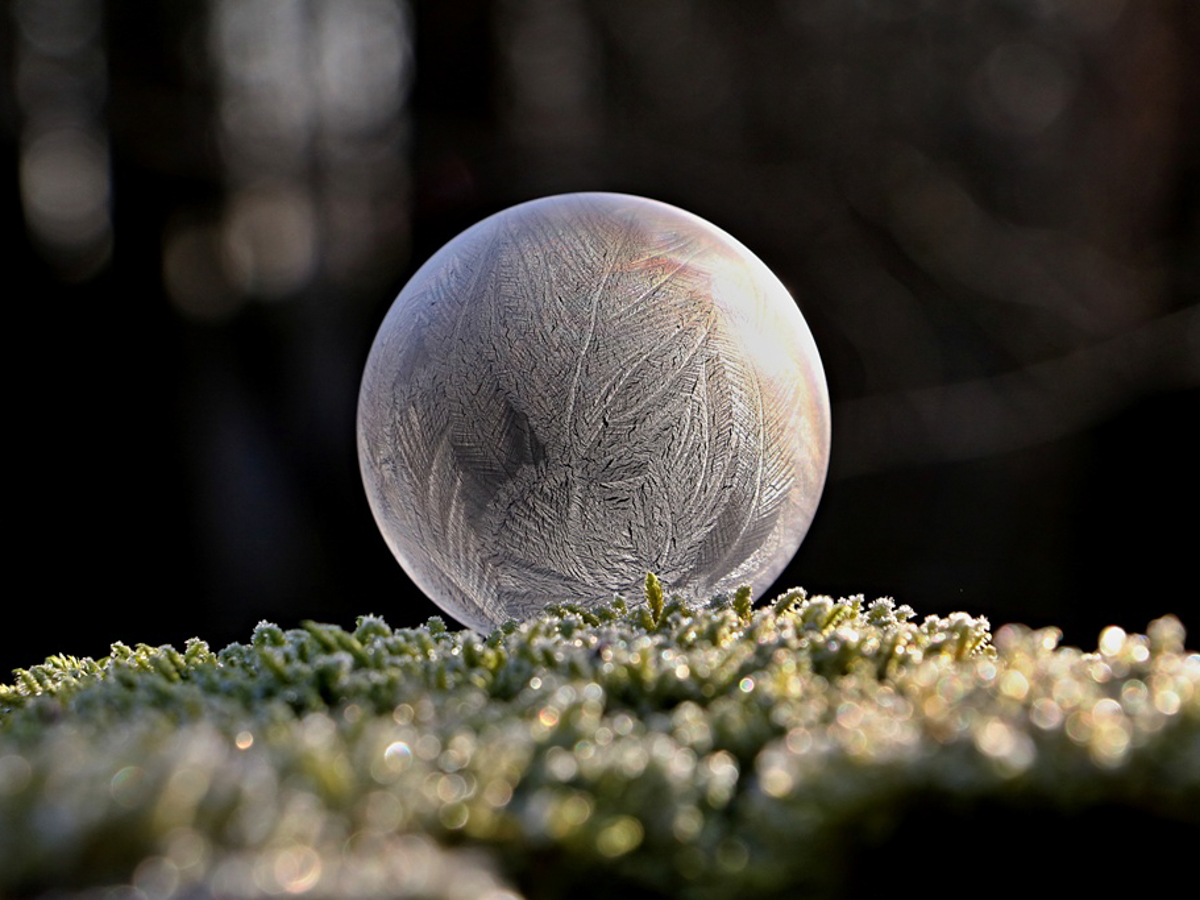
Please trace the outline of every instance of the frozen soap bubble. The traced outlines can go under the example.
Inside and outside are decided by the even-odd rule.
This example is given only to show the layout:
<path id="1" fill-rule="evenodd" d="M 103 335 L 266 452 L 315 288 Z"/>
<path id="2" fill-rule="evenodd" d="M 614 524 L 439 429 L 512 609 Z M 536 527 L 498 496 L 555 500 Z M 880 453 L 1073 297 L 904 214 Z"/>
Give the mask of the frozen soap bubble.
<path id="1" fill-rule="evenodd" d="M 513 207 L 484 220 L 449 242 L 416 273 L 389 310 L 368 357 L 358 405 L 358 453 L 369 502 L 388 545 L 412 580 L 449 615 L 475 629 L 488 630 L 507 619 L 524 619 L 559 601 L 600 605 L 616 593 L 639 594 L 647 571 L 654 571 L 669 589 L 704 598 L 748 584 L 758 596 L 787 565 L 808 529 L 823 487 L 831 438 L 825 377 L 810 331 L 783 284 L 739 241 L 692 214 L 662 203 L 624 194 L 584 193 L 548 197 Z"/>

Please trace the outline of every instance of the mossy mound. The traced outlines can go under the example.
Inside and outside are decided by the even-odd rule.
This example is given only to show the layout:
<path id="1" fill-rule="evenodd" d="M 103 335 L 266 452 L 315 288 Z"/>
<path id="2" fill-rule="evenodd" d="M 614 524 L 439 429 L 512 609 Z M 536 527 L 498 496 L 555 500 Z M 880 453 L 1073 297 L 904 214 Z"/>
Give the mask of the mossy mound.
<path id="1" fill-rule="evenodd" d="M 1200 654 L 1185 652 L 1183 629 L 1174 618 L 1159 619 L 1142 636 L 1106 628 L 1094 653 L 1058 646 L 1058 632 L 1005 626 L 992 638 L 986 620 L 959 614 L 916 621 L 909 607 L 789 593 L 756 611 L 745 594 L 703 607 L 667 598 L 650 578 L 646 603 L 587 612 L 565 606 L 491 634 L 449 632 L 437 618 L 420 628 L 394 630 L 376 616 L 362 617 L 353 632 L 314 623 L 290 632 L 262 623 L 249 642 L 214 653 L 197 640 L 183 649 L 118 646 L 101 662 L 55 656 L 0 688 L 0 896 L 184 898 L 294 896 L 352 898 L 761 897 L 843 896 L 907 885 L 916 889 L 965 888 L 958 878 L 988 878 L 987 857 L 1013 861 L 1066 856 L 1073 831 L 1100 848 L 1106 834 L 1158 856 L 1123 861 L 1121 871 L 1162 872 L 1177 847 L 1194 846 L 1200 825 Z M 1085 866 L 1108 884 L 1119 861 L 1101 852 Z"/>

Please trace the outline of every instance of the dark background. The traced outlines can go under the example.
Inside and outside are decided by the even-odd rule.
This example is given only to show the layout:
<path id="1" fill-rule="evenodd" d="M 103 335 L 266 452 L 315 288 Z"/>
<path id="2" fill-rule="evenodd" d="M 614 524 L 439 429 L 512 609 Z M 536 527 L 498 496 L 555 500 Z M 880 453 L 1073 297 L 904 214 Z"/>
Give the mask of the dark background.
<path id="1" fill-rule="evenodd" d="M 443 243 L 483 216 L 537 195 L 576 190 L 625 190 L 678 204 L 725 228 L 761 256 L 793 291 L 822 349 L 833 401 L 834 441 L 830 478 L 812 530 L 778 587 L 895 597 L 925 614 L 963 609 L 994 621 L 1063 626 L 1068 641 L 1089 646 L 1106 623 L 1134 630 L 1172 610 L 1197 634 L 1197 431 L 1200 409 L 1200 5 L 1189 0 L 806 0 L 772 3 L 615 0 L 408 3 L 403 0 L 17 0 L 3 9 L 3 196 L 9 347 L 7 557 L 12 564 L 0 638 L 0 670 L 33 664 L 53 652 L 103 656 L 112 641 L 180 644 L 194 634 L 222 647 L 265 617 L 289 628 L 307 617 L 348 625 L 368 611 L 405 626 L 438 612 L 411 587 L 375 528 L 359 480 L 353 434 L 358 380 L 375 328 L 409 273 Z"/>

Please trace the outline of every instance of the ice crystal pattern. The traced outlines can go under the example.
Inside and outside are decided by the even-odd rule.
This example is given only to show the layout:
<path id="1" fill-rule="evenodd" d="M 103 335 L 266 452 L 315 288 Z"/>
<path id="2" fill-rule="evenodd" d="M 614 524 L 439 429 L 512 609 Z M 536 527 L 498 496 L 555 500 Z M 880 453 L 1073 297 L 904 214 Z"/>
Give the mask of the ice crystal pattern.
<path id="1" fill-rule="evenodd" d="M 602 604 L 618 592 L 636 592 L 650 570 L 674 590 L 701 596 L 750 584 L 756 595 L 766 590 L 794 555 L 811 521 L 825 478 L 829 441 L 828 396 L 818 353 L 796 304 L 776 277 L 738 241 L 700 218 L 662 203 L 632 196 L 594 193 L 550 197 L 513 207 L 471 227 L 436 253 L 403 289 L 381 326 L 367 363 L 359 402 L 358 447 L 365 486 L 377 521 L 391 549 L 413 580 L 448 613 L 469 626 L 487 630 L 504 620 L 525 618 L 564 598 Z"/>

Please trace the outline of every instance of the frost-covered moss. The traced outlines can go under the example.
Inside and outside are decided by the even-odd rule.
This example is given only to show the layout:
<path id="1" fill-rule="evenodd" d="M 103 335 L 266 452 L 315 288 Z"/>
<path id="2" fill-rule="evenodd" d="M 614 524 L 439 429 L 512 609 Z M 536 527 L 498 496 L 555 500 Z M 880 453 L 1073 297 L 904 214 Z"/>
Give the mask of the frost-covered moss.
<path id="1" fill-rule="evenodd" d="M 986 620 L 959 614 L 916 621 L 909 607 L 789 593 L 754 611 L 745 595 L 701 608 L 663 595 L 651 579 L 645 603 L 586 612 L 566 606 L 491 634 L 449 632 L 438 618 L 417 629 L 392 629 L 380 617 L 364 616 L 353 631 L 313 623 L 289 632 L 264 622 L 250 640 L 215 653 L 198 640 L 183 649 L 117 646 L 102 662 L 55 656 L 0 687 L 0 896 L 254 897 L 258 896 L 508 898 L 647 896 L 699 898 L 826 896 L 903 883 L 934 889 L 953 867 L 895 858 L 936 854 L 965 836 L 1019 845 L 1068 827 L 1130 821 L 1161 848 L 1200 824 L 1200 655 L 1186 652 L 1179 622 L 1161 618 L 1142 636 L 1107 628 L 1093 653 L 1058 646 L 1058 632 L 1005 626 L 992 638 Z M 986 878 L 981 861 L 961 868 Z"/>

